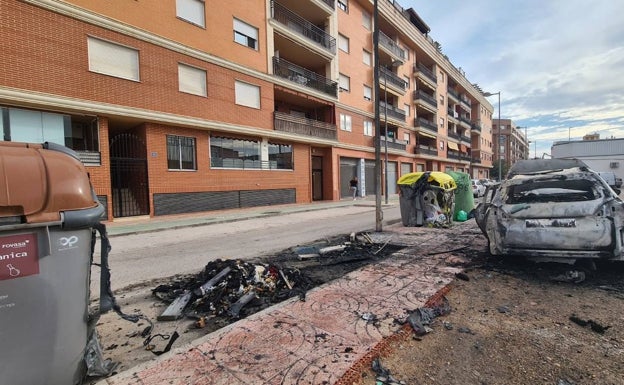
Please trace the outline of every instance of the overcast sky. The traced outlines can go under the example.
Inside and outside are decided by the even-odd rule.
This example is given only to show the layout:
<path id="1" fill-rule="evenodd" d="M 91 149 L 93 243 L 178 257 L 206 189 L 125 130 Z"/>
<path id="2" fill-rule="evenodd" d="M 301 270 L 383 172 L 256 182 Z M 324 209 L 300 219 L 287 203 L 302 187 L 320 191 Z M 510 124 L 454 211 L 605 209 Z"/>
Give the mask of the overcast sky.
<path id="1" fill-rule="evenodd" d="M 590 2 L 573 0 L 399 0 L 399 4 L 405 8 L 414 8 L 431 29 L 430 36 L 441 44 L 442 50 L 456 67 L 462 67 L 469 82 L 479 84 L 483 91 L 501 92 L 501 119 L 511 118 L 518 126 L 527 127 L 531 158 L 535 155 L 535 143 L 539 158 L 544 153 L 550 154 L 553 141 L 580 140 L 585 134 L 599 132 L 601 139 L 624 136 L 624 0 L 595 0 Z M 498 116 L 498 96 L 487 98 L 494 107 L 494 119 Z"/>

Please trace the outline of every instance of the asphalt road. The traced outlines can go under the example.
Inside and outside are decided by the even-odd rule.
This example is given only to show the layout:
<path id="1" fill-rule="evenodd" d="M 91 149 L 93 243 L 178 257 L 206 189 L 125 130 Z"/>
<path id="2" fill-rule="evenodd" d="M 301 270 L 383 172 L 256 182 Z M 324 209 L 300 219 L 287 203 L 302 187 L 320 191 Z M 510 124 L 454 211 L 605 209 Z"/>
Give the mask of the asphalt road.
<path id="1" fill-rule="evenodd" d="M 176 274 L 197 273 L 210 261 L 220 258 L 225 259 L 247 259 L 280 251 L 293 246 L 300 245 L 337 235 L 365 231 L 374 231 L 376 219 L 374 206 L 351 205 L 314 211 L 294 213 L 215 224 L 114 237 L 110 239 L 112 249 L 109 256 L 109 263 L 111 270 L 111 286 L 114 291 L 144 283 L 155 279 L 169 277 Z M 400 221 L 399 204 L 383 206 L 383 223 Z M 91 290 L 95 298 L 99 292 L 99 267 L 94 267 L 92 271 Z M 96 248 L 95 260 L 99 262 L 99 244 Z"/>

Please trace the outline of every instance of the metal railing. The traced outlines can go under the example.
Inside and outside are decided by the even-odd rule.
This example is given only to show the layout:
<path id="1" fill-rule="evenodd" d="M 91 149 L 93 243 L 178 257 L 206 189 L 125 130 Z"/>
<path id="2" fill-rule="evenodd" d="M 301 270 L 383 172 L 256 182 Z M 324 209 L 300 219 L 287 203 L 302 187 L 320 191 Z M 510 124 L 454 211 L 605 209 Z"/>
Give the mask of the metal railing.
<path id="1" fill-rule="evenodd" d="M 291 81 L 314 89 L 332 96 L 337 97 L 338 87 L 338 83 L 322 76 L 305 68 L 299 66 L 284 59 L 276 57 L 273 57 L 273 74 L 276 76 L 287 79 Z"/>
<path id="2" fill-rule="evenodd" d="M 274 112 L 274 130 L 279 131 L 286 132 L 313 137 L 336 140 L 337 136 L 337 130 L 336 125 L 329 123 L 295 116 L 280 112 Z"/>
<path id="3" fill-rule="evenodd" d="M 415 127 L 418 127 L 423 128 L 437 134 L 437 127 L 436 123 L 421 117 L 419 117 L 414 119 L 414 123 Z"/>
<path id="4" fill-rule="evenodd" d="M 415 153 L 418 154 L 430 155 L 437 156 L 437 149 L 435 146 L 419 145 L 415 147 Z"/>
<path id="5" fill-rule="evenodd" d="M 404 50 L 395 42 L 389 37 L 380 31 L 379 34 L 379 44 L 387 49 L 393 53 L 393 54 L 402 59 L 405 60 L 406 55 Z"/>
<path id="6" fill-rule="evenodd" d="M 322 1 L 332 8 L 333 9 L 335 9 L 335 0 L 320 0 Z"/>
<path id="7" fill-rule="evenodd" d="M 265 161 L 254 159 L 226 158 L 211 158 L 210 163 L 211 167 L 218 168 L 252 169 L 272 170 L 279 169 L 293 170 L 293 165 L 292 161 L 286 160 L 279 160 L 281 161 L 271 160 Z"/>
<path id="8" fill-rule="evenodd" d="M 316 26 L 309 21 L 294 13 L 276 1 L 272 0 L 271 5 L 272 18 L 292 31 L 302 36 L 319 45 L 333 54 L 336 54 L 336 39 L 320 28 Z"/>
<path id="9" fill-rule="evenodd" d="M 422 90 L 417 90 L 413 91 L 413 99 L 416 100 L 421 100 L 426 102 L 432 106 L 432 107 L 437 108 L 437 103 L 436 99 L 432 96 L 426 93 Z"/>
<path id="10" fill-rule="evenodd" d="M 479 122 L 471 122 L 471 129 L 474 131 L 481 132 L 482 128 L 481 123 Z"/>
<path id="11" fill-rule="evenodd" d="M 414 72 L 416 73 L 420 72 L 435 83 L 437 83 L 437 78 L 435 75 L 432 70 L 431 70 L 423 64 L 422 63 L 418 63 L 414 65 Z"/>
<path id="12" fill-rule="evenodd" d="M 90 151 L 75 151 L 78 156 L 78 157 L 82 163 L 86 166 L 97 166 L 101 165 L 101 154 L 100 152 Z"/>
<path id="13" fill-rule="evenodd" d="M 387 142 L 387 147 L 401 150 L 405 151 L 407 146 L 407 144 L 405 141 L 397 140 L 393 138 L 387 138 L 387 141 L 385 136 L 381 136 L 380 138 L 382 147 L 384 144 L 385 146 L 384 142 Z"/>
<path id="14" fill-rule="evenodd" d="M 471 122 L 469 118 L 463 117 L 465 116 L 460 115 L 458 119 L 461 120 L 459 121 L 465 123 L 469 126 L 471 126 Z"/>
<path id="15" fill-rule="evenodd" d="M 451 138 L 457 139 L 458 140 L 460 139 L 460 135 L 453 131 L 449 131 L 451 130 L 447 131 L 447 136 Z"/>
<path id="16" fill-rule="evenodd" d="M 455 91 L 450 88 L 447 88 L 447 91 L 448 95 L 452 96 L 455 100 L 459 101 L 460 99 L 459 94 Z"/>
<path id="17" fill-rule="evenodd" d="M 397 87 L 404 91 L 406 90 L 407 86 L 407 82 L 386 68 L 384 67 L 380 67 L 380 82 L 383 80 L 384 83 L 388 83 Z"/>
<path id="18" fill-rule="evenodd" d="M 406 117 L 405 113 L 404 111 L 393 106 L 382 101 L 379 102 L 380 110 L 380 114 L 384 115 L 385 116 L 394 118 L 398 120 L 405 121 Z"/>

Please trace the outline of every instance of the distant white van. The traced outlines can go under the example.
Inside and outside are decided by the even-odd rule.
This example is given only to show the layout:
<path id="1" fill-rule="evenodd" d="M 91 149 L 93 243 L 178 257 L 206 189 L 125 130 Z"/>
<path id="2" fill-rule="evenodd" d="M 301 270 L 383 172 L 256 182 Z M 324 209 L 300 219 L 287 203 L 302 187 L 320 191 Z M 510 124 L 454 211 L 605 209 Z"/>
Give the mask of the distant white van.
<path id="1" fill-rule="evenodd" d="M 622 179 L 616 176 L 615 173 L 611 172 L 597 172 L 618 195 L 621 193 Z"/>

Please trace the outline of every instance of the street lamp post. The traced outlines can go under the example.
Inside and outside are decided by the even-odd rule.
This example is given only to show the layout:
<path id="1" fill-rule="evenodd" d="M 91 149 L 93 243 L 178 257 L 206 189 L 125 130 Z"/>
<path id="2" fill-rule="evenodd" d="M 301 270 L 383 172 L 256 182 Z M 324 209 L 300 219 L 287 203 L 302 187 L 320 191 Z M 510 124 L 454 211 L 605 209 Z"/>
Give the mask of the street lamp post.
<path id="1" fill-rule="evenodd" d="M 374 94 L 375 100 L 374 106 L 375 110 L 375 137 L 374 141 L 375 145 L 375 211 L 375 229 L 378 233 L 382 231 L 382 225 L 383 213 L 381 209 L 381 200 L 380 149 L 380 130 L 379 117 L 380 113 L 379 104 L 379 47 L 378 0 L 373 0 L 373 49 L 374 71 L 374 84 L 375 90 Z"/>
<path id="2" fill-rule="evenodd" d="M 502 136 L 501 135 L 501 124 L 500 95 L 500 91 L 496 92 L 497 93 L 487 92 L 483 93 L 484 97 L 489 97 L 494 95 L 498 95 L 498 121 L 497 128 L 498 126 L 499 143 L 497 144 L 498 148 L 497 153 L 498 153 L 499 161 L 498 174 L 499 172 L 499 181 L 502 181 L 502 162 L 500 150 L 500 145 Z"/>

